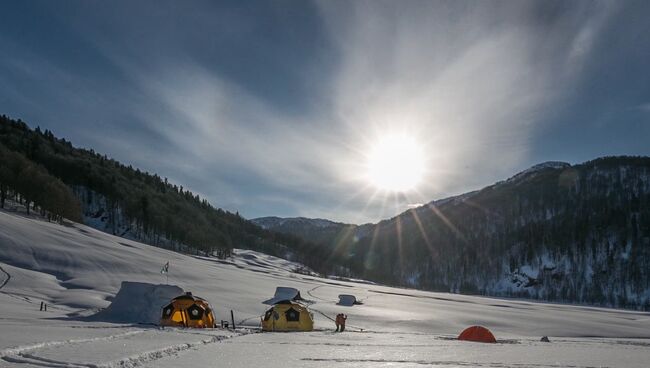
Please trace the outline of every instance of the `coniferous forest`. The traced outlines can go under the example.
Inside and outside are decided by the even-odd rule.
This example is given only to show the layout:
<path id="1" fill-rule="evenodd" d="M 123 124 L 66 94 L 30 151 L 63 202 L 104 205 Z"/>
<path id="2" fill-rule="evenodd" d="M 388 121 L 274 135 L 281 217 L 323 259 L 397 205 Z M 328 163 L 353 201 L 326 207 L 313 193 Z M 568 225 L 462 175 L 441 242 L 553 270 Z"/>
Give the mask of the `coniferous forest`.
<path id="1" fill-rule="evenodd" d="M 236 214 L 214 207 L 206 200 L 179 185 L 171 183 L 166 179 L 123 164 L 91 150 L 76 148 L 68 141 L 56 137 L 49 130 L 31 129 L 25 122 L 11 119 L 3 115 L 0 119 L 0 185 L 3 208 L 7 197 L 11 197 L 32 210 L 36 210 L 55 220 L 66 218 L 77 221 L 87 218 L 102 217 L 106 219 L 106 224 L 102 230 L 121 236 L 127 235 L 150 244 L 190 253 L 214 254 L 224 257 L 229 256 L 233 248 L 253 249 L 299 261 L 321 272 L 328 271 L 320 261 L 325 256 L 322 248 L 294 236 L 265 230 Z M 92 208 L 99 200 L 104 204 L 103 208 Z"/>
<path id="2" fill-rule="evenodd" d="M 331 223 L 326 226 L 315 226 L 304 219 L 280 222 L 271 218 L 253 220 L 270 229 L 298 235 L 331 248 L 343 262 L 349 275 L 389 284 L 430 290 L 460 293 L 531 298 L 545 300 L 650 310 L 650 157 L 604 157 L 577 165 L 558 163 L 534 167 L 511 178 L 471 193 L 429 203 L 373 225 L 360 226 Z"/>

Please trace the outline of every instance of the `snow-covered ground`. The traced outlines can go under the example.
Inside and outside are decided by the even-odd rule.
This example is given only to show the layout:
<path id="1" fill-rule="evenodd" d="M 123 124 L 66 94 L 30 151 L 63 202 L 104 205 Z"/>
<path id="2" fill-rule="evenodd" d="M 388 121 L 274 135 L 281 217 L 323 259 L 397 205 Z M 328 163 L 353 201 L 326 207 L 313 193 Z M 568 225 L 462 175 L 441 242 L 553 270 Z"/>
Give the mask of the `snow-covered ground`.
<path id="1" fill-rule="evenodd" d="M 293 273 L 297 264 L 251 251 L 237 251 L 235 258 L 227 260 L 186 256 L 110 235 L 79 224 L 60 225 L 7 212 L 0 212 L 0 360 L 0 366 L 35 367 L 214 367 L 288 367 L 430 367 L 647 367 L 650 361 L 650 314 L 638 312 L 425 292 L 321 278 Z M 124 323 L 107 313 L 87 318 L 110 304 L 123 281 L 164 284 L 167 278 L 159 272 L 169 260 L 169 283 L 208 299 L 214 308 L 217 320 L 229 320 L 232 309 L 238 326 L 237 331 L 164 329 L 151 325 Z M 316 331 L 307 333 L 258 333 L 259 318 L 267 307 L 260 302 L 272 297 L 277 285 L 298 288 L 314 312 Z M 479 323 L 491 329 L 499 341 L 496 345 L 463 342 L 453 339 L 464 327 Z M 349 315 L 346 333 L 333 333 L 334 325 L 328 318 L 339 313 Z M 339 294 L 353 294 L 365 304 L 349 307 L 336 305 Z M 48 311 L 39 311 L 41 300 L 48 304 Z M 549 336 L 551 343 L 539 342 L 543 335 Z"/>

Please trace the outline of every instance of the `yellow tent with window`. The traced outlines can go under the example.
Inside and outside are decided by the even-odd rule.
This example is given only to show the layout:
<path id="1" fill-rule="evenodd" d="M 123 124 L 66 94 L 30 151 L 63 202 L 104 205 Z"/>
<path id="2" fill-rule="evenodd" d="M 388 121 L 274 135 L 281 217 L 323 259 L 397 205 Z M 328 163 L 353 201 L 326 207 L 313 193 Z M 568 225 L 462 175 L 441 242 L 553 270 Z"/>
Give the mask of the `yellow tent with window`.
<path id="1" fill-rule="evenodd" d="M 262 320 L 262 331 L 312 331 L 314 322 L 313 319 L 313 315 L 307 308 L 307 307 L 298 303 L 287 300 L 281 301 L 276 304 L 266 312 Z"/>
<path id="2" fill-rule="evenodd" d="M 169 304 L 162 308 L 160 323 L 161 326 L 170 326 L 200 328 L 212 328 L 216 325 L 212 309 L 207 301 L 201 298 L 194 296 L 189 292 L 185 294 L 174 298 Z"/>

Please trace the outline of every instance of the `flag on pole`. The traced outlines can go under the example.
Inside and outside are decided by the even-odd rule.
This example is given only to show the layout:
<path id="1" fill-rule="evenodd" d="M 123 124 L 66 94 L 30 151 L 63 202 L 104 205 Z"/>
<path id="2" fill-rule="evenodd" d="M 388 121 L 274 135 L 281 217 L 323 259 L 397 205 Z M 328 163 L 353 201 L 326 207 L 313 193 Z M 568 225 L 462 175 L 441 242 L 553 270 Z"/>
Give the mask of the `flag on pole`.
<path id="1" fill-rule="evenodd" d="M 160 272 L 162 274 L 167 274 L 169 271 L 169 260 L 163 267 Z"/>

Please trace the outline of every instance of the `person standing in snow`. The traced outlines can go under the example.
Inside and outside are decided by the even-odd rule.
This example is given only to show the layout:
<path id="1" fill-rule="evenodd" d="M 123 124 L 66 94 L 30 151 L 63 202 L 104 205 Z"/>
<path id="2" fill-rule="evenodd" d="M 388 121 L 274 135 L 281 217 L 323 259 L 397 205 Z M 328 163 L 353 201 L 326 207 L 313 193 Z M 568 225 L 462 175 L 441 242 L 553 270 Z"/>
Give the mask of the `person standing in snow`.
<path id="1" fill-rule="evenodd" d="M 336 323 L 336 331 L 339 332 L 343 332 L 345 329 L 345 324 L 347 317 L 348 316 L 341 313 L 336 316 L 335 325 Z"/>

